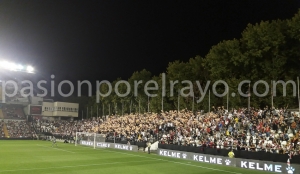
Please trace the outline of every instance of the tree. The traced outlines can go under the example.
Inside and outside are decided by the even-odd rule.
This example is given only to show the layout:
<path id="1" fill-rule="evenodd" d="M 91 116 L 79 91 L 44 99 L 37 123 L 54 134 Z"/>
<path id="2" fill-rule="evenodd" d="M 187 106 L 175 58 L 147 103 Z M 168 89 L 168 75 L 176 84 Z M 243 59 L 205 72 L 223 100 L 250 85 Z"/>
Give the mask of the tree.
<path id="1" fill-rule="evenodd" d="M 132 102 L 132 104 L 136 106 L 135 108 L 135 112 L 138 113 L 140 109 L 141 112 L 144 111 L 147 106 L 147 103 L 148 97 L 145 93 L 144 88 L 145 84 L 152 78 L 151 72 L 148 71 L 144 69 L 143 70 L 135 72 L 132 75 L 128 80 L 130 84 L 131 88 L 130 97 L 130 102 Z M 139 107 L 140 105 L 140 108 Z"/>
<path id="2" fill-rule="evenodd" d="M 237 85 L 243 80 L 249 80 L 253 83 L 262 80 L 266 81 L 269 85 L 269 94 L 265 97 L 256 97 L 252 95 L 251 100 L 252 106 L 256 106 L 260 107 L 264 105 L 270 105 L 271 92 L 271 80 L 285 80 L 283 81 L 294 80 L 299 72 L 298 67 L 292 64 L 295 60 L 294 56 L 299 55 L 299 50 L 294 49 L 290 51 L 287 46 L 295 47 L 290 45 L 295 42 L 291 38 L 292 36 L 296 36 L 295 32 L 289 32 L 288 22 L 277 20 L 278 21 L 264 22 L 253 25 L 249 24 L 246 29 L 242 33 L 242 39 L 235 39 L 221 42 L 212 48 L 206 56 L 204 63 L 204 65 L 210 73 L 211 76 L 214 81 L 222 79 L 228 83 L 230 90 L 236 93 Z M 238 95 L 235 99 L 231 98 L 232 105 L 246 105 L 246 100 Z M 285 98 L 278 97 L 278 102 L 285 100 L 285 102 L 293 102 L 294 98 L 292 95 Z M 256 90 L 261 94 L 266 90 L 264 85 L 258 85 Z M 249 86 L 244 84 L 243 91 L 245 92 Z M 289 94 L 292 91 L 291 86 L 288 86 Z M 282 93 L 282 90 L 278 89 L 278 93 Z M 224 99 L 218 103 L 224 103 Z M 221 85 L 218 90 L 222 91 Z M 293 33 L 289 37 L 288 33 Z M 289 23 L 292 27 L 292 22 Z M 298 21 L 295 18 L 294 21 Z"/>

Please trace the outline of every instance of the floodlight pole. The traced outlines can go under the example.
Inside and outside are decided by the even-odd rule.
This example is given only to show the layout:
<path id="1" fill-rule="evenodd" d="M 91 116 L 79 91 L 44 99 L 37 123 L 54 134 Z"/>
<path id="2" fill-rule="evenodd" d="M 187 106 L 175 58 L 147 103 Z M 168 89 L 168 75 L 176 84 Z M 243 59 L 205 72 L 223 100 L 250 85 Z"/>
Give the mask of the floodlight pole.
<path id="1" fill-rule="evenodd" d="M 248 97 L 248 111 L 250 111 L 250 95 L 251 97 L 250 88 L 250 84 L 249 82 L 249 86 Z"/>
<path id="2" fill-rule="evenodd" d="M 273 101 L 273 88 L 272 79 L 271 82 L 271 102 L 272 110 L 274 106 Z"/>
<path id="3" fill-rule="evenodd" d="M 298 108 L 299 106 L 299 111 L 298 116 L 300 116 L 300 100 L 299 87 L 299 77 L 297 77 L 298 93 L 298 106 L 299 104 Z"/>
<path id="4" fill-rule="evenodd" d="M 110 103 L 109 105 L 109 117 L 110 115 Z"/>
<path id="5" fill-rule="evenodd" d="M 178 90 L 177 104 L 178 106 L 177 107 L 177 111 L 179 115 L 180 105 L 180 91 Z"/>
<path id="6" fill-rule="evenodd" d="M 104 115 L 104 111 L 105 107 L 104 109 L 104 103 L 102 103 L 103 108 L 102 106 L 103 110 L 102 108 L 102 118 Z"/>
<path id="7" fill-rule="evenodd" d="M 193 98 L 192 109 L 193 115 L 194 113 L 194 91 L 193 93 Z"/>
<path id="8" fill-rule="evenodd" d="M 122 102 L 122 117 L 123 115 L 123 100 Z"/>
<path id="9" fill-rule="evenodd" d="M 210 89 L 209 91 L 209 100 L 208 104 L 209 114 L 210 112 Z"/>
<path id="10" fill-rule="evenodd" d="M 98 103 L 97 106 L 97 119 L 98 117 L 98 109 L 99 111 L 98 107 Z"/>
<path id="11" fill-rule="evenodd" d="M 131 115 L 132 105 L 132 100 L 130 100 L 130 113 Z"/>
<path id="12" fill-rule="evenodd" d="M 229 104 L 229 87 L 227 90 L 227 111 L 230 111 L 228 110 Z"/>
<path id="13" fill-rule="evenodd" d="M 148 97 L 148 114 L 149 112 L 149 95 Z"/>
<path id="14" fill-rule="evenodd" d="M 117 103 L 115 101 L 115 115 L 117 115 Z"/>
<path id="15" fill-rule="evenodd" d="M 163 98 L 164 98 L 162 94 L 161 106 L 162 110 L 162 113 L 164 109 L 163 102 Z"/>

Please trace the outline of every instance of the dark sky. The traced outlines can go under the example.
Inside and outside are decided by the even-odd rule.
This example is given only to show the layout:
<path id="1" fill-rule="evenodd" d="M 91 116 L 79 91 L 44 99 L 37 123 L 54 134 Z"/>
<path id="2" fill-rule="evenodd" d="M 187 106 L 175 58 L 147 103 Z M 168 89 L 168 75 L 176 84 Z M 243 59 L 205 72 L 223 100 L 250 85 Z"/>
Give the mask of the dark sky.
<path id="1" fill-rule="evenodd" d="M 225 0 L 189 1 L 185 0 L 159 1 L 99 0 L 64 1 L 50 0 L 9 0 L 0 2 L 0 58 L 27 63 L 34 65 L 39 73 L 35 76 L 49 77 L 53 72 L 58 78 L 82 80 L 113 80 L 119 77 L 126 79 L 135 71 L 146 69 L 156 75 L 165 70 L 169 62 L 179 59 L 185 61 L 197 55 L 206 56 L 211 46 L 223 40 L 236 38 L 240 37 L 241 33 L 248 23 L 256 23 L 262 20 L 270 20 L 291 18 L 297 11 L 300 6 L 299 1 L 285 0 L 267 0 L 257 1 L 241 0 L 229 1 Z"/>

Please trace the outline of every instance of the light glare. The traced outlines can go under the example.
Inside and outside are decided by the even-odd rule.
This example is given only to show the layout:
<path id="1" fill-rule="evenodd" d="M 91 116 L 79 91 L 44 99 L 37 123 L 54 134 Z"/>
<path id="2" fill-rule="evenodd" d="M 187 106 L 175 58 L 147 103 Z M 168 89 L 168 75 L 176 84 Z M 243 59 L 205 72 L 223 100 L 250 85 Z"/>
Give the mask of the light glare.
<path id="1" fill-rule="evenodd" d="M 17 67 L 18 70 L 23 70 L 25 68 L 23 66 L 19 64 Z"/>
<path id="2" fill-rule="evenodd" d="M 27 66 L 27 72 L 28 72 L 32 73 L 34 70 L 35 69 L 31 66 Z"/>
<path id="3" fill-rule="evenodd" d="M 29 65 L 24 67 L 24 66 L 20 64 L 16 64 L 12 62 L 4 61 L 6 60 L 1 60 L 0 63 L 0 69 L 4 69 L 12 71 L 20 71 L 29 73 L 33 73 L 34 72 L 34 68 L 33 67 Z"/>

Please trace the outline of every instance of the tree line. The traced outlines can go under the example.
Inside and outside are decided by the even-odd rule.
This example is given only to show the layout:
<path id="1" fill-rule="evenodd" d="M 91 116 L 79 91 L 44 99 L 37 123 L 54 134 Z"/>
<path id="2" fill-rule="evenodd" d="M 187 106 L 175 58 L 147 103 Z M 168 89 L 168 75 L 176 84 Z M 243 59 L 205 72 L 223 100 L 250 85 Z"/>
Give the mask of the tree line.
<path id="1" fill-rule="evenodd" d="M 244 80 L 250 80 L 252 86 L 255 81 L 262 80 L 268 82 L 281 80 L 285 81 L 292 80 L 296 82 L 299 75 L 300 69 L 300 10 L 292 19 L 282 20 L 264 21 L 254 24 L 248 24 L 242 33 L 240 38 L 235 38 L 231 40 L 224 40 L 216 45 L 212 46 L 208 53 L 203 57 L 198 55 L 186 62 L 177 60 L 169 63 L 166 69 L 166 96 L 162 99 L 162 73 L 155 77 L 151 72 L 144 69 L 133 73 L 129 79 L 125 79 L 133 88 L 135 79 L 136 81 L 143 80 L 142 84 L 138 86 L 138 96 L 134 96 L 134 90 L 132 87 L 129 94 L 125 97 L 118 97 L 114 91 L 108 97 L 100 97 L 100 103 L 96 103 L 96 96 L 78 100 L 82 105 L 84 110 L 89 107 L 90 116 L 99 116 L 111 114 L 123 114 L 131 112 L 135 113 L 156 112 L 172 110 L 185 109 L 196 111 L 202 110 L 209 111 L 209 99 L 210 101 L 210 106 L 227 106 L 227 96 L 222 97 L 218 97 L 212 94 L 210 98 L 207 92 L 200 103 L 194 102 L 202 96 L 197 86 L 196 81 L 204 88 L 208 81 L 211 81 L 209 88 L 210 90 L 214 81 L 223 80 L 229 85 L 229 95 L 233 92 L 237 95 L 235 96 L 228 95 L 229 104 L 228 102 L 229 109 L 241 107 L 247 107 L 248 98 L 239 95 L 237 89 L 239 83 Z M 298 107 L 298 97 L 292 96 L 293 85 L 287 85 L 287 96 L 283 96 L 283 88 L 278 84 L 276 90 L 277 96 L 273 98 L 274 107 L 283 107 L 288 104 L 290 108 Z M 174 96 L 170 96 L 171 92 L 169 86 L 170 80 L 175 81 L 191 80 L 193 87 L 194 96 L 179 97 L 175 94 Z M 262 107 L 271 106 L 271 91 L 266 97 L 259 97 L 252 95 L 250 99 L 251 107 Z M 159 90 L 155 92 L 158 97 L 148 97 L 144 92 L 143 87 L 148 80 L 153 80 L 157 82 Z M 179 83 L 174 86 L 174 93 L 178 93 L 178 90 L 189 86 L 189 84 L 183 84 Z M 225 87 L 221 84 L 216 87 L 217 93 L 224 93 Z M 126 93 L 126 85 L 120 84 L 118 88 L 120 93 Z M 266 90 L 264 85 L 260 84 L 257 88 L 258 93 L 262 93 Z M 100 89 L 101 93 L 105 93 L 109 90 L 107 85 L 101 85 Z M 246 93 L 249 89 L 249 85 L 243 85 L 242 90 Z M 111 83 L 114 90 L 114 84 L 123 79 L 119 78 Z"/>

